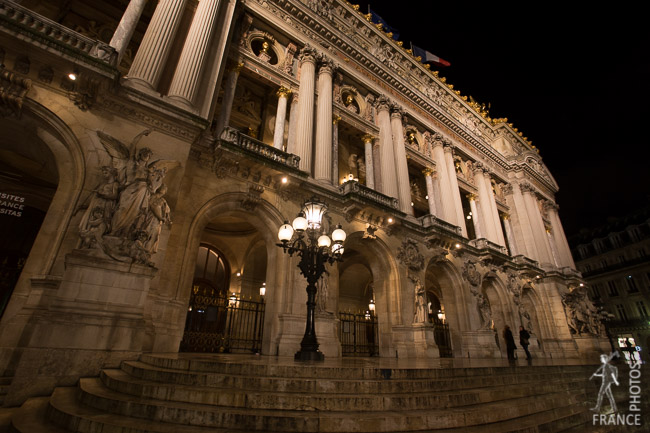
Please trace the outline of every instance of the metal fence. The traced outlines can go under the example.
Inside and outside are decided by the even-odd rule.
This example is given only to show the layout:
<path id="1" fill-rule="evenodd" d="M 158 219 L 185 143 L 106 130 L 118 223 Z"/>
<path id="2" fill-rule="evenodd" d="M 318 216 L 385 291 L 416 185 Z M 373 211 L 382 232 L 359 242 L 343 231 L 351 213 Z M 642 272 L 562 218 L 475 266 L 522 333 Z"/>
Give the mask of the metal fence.
<path id="1" fill-rule="evenodd" d="M 340 340 L 342 348 L 342 356 L 379 356 L 378 345 L 378 335 L 377 316 L 369 313 L 361 313 L 339 312 L 340 326 Z"/>
<path id="2" fill-rule="evenodd" d="M 187 316 L 184 335 L 180 345 L 180 352 L 236 353 L 258 353 L 261 349 L 265 304 L 263 300 L 257 301 L 224 296 L 207 296 L 193 294 Z"/>

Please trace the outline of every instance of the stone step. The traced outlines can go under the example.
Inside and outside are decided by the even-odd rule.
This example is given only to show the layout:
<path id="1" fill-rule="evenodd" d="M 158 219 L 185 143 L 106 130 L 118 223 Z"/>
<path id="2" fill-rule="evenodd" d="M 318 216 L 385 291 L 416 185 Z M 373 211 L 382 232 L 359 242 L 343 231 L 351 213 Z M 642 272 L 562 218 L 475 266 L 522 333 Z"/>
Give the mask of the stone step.
<path id="1" fill-rule="evenodd" d="M 391 377 L 389 381 L 383 378 L 377 379 L 309 378 L 299 378 L 287 376 L 256 376 L 251 373 L 243 374 L 234 374 L 188 371 L 159 367 L 137 361 L 123 362 L 121 368 L 130 375 L 137 378 L 166 383 L 194 386 L 215 386 L 233 389 L 264 390 L 274 390 L 282 392 L 303 392 L 364 393 L 381 394 L 389 392 L 407 392 L 418 393 L 430 391 L 452 390 L 503 385 L 523 384 L 562 378 L 568 380 L 578 377 L 585 379 L 591 374 L 590 370 L 559 372 L 537 367 L 503 371 L 485 376 L 466 376 L 461 373 L 457 375 L 447 372 L 444 378 L 398 379 Z"/>
<path id="2" fill-rule="evenodd" d="M 80 425 L 85 426 L 99 420 L 84 414 L 89 413 L 103 414 L 101 419 L 108 419 L 112 416 L 123 421 L 136 422 L 138 418 L 171 425 L 216 426 L 240 430 L 264 431 L 337 432 L 351 431 L 366 432 L 417 431 L 459 427 L 499 422 L 512 418 L 522 417 L 564 406 L 571 406 L 584 399 L 582 395 L 564 391 L 452 408 L 440 408 L 426 410 L 328 411 L 310 410 L 306 408 L 299 410 L 274 410 L 221 407 L 197 403 L 168 402 L 128 396 L 103 387 L 97 382 L 84 381 L 81 402 L 85 403 L 82 410 L 71 408 L 60 410 L 62 389 L 56 389 L 50 404 L 59 412 L 52 418 L 68 428 Z M 67 389 L 66 399 L 75 399 Z M 97 430 L 72 430 L 77 431 L 105 431 L 96 426 Z M 136 419 L 127 417 L 127 413 Z"/>
<path id="3" fill-rule="evenodd" d="M 144 354 L 139 357 L 142 363 L 165 369 L 206 373 L 217 373 L 240 376 L 285 377 L 295 378 L 373 380 L 385 379 L 387 373 L 391 380 L 402 379 L 439 379 L 455 377 L 481 377 L 499 375 L 508 375 L 517 370 L 530 368 L 528 366 L 478 367 L 472 366 L 456 368 L 438 368 L 435 364 L 428 368 L 416 368 L 392 367 L 395 363 L 381 358 L 378 363 L 364 364 L 361 360 L 355 365 L 354 360 L 348 359 L 341 366 L 321 365 L 314 363 L 295 363 L 292 358 L 261 356 L 251 360 L 250 356 L 207 355 L 203 357 L 198 354 L 152 354 Z M 552 365 L 546 366 L 542 365 L 533 367 L 540 372 L 553 373 L 563 373 L 593 371 L 593 367 L 581 365 L 568 365 L 564 366 Z"/>
<path id="4" fill-rule="evenodd" d="M 571 391 L 583 382 L 579 379 L 565 380 L 555 379 L 515 386 L 507 385 L 450 390 L 444 389 L 429 389 L 425 392 L 404 392 L 397 388 L 391 393 L 387 383 L 382 393 L 364 392 L 341 393 L 324 390 L 317 392 L 289 392 L 267 388 L 248 389 L 242 390 L 236 388 L 169 384 L 135 378 L 121 370 L 105 369 L 101 375 L 101 383 L 111 390 L 128 395 L 168 401 L 263 409 L 298 410 L 385 410 L 424 409 L 433 407 L 442 408 L 471 404 L 476 404 L 505 399 L 523 397 L 557 391 Z M 97 388 L 99 380 L 94 378 L 81 380 L 82 390 L 90 392 Z"/>
<path id="5" fill-rule="evenodd" d="M 10 433 L 69 433 L 68 431 L 48 423 L 46 418 L 46 414 L 49 404 L 50 397 L 37 397 L 26 400 L 21 407 L 16 409 L 12 416 L 11 423 L 6 431 Z"/>

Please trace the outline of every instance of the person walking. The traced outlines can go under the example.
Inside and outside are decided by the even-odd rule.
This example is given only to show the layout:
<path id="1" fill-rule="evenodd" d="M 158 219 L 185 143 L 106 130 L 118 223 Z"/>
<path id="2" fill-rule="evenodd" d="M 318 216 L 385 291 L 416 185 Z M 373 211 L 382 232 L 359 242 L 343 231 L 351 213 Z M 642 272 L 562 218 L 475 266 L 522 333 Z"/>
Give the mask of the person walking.
<path id="1" fill-rule="evenodd" d="M 505 324 L 504 334 L 503 332 L 504 339 L 506 343 L 507 354 L 508 360 L 513 361 L 515 360 L 515 356 L 514 352 L 516 347 L 513 335 L 511 330 L 509 326 Z"/>
<path id="2" fill-rule="evenodd" d="M 526 359 L 528 360 L 532 359 L 532 357 L 528 349 L 530 336 L 529 332 L 522 326 L 520 326 L 519 336 L 520 338 L 520 344 L 524 350 L 526 354 Z"/>

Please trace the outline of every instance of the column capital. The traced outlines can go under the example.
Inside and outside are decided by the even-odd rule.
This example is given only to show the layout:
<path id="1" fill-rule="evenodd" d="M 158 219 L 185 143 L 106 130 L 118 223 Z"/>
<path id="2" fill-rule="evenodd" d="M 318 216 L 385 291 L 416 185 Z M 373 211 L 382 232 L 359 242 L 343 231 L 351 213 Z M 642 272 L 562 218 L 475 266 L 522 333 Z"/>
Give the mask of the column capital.
<path id="1" fill-rule="evenodd" d="M 368 143 L 372 143 L 372 141 L 376 138 L 372 135 L 370 134 L 366 134 L 361 137 L 361 138 L 364 144 Z"/>
<path id="2" fill-rule="evenodd" d="M 283 86 L 281 86 L 276 93 L 276 95 L 280 98 L 286 98 L 292 94 L 292 90 L 287 88 Z"/>
<path id="3" fill-rule="evenodd" d="M 300 51 L 299 58 L 299 62 L 301 66 L 304 62 L 309 62 L 315 65 L 317 61 L 318 57 L 318 55 L 317 51 L 313 48 L 307 45 Z"/>
<path id="4" fill-rule="evenodd" d="M 400 118 L 402 121 L 405 114 L 404 111 L 401 106 L 395 103 L 392 103 L 390 107 L 391 117 L 394 118 Z"/>
<path id="5" fill-rule="evenodd" d="M 501 214 L 501 218 L 505 221 L 509 220 L 510 218 L 510 214 L 504 212 L 504 213 Z"/>
<path id="6" fill-rule="evenodd" d="M 555 203 L 549 200 L 545 200 L 543 206 L 546 211 L 551 210 L 556 211 L 556 213 L 559 209 L 559 206 Z"/>
<path id="7" fill-rule="evenodd" d="M 534 187 L 528 182 L 522 182 L 519 186 L 522 193 L 529 193 L 534 194 L 536 191 Z"/>
<path id="8" fill-rule="evenodd" d="M 230 72 L 239 73 L 244 66 L 245 64 L 241 61 L 236 61 L 238 62 L 233 62 L 229 67 L 228 69 Z"/>
<path id="9" fill-rule="evenodd" d="M 443 139 L 442 143 L 443 145 L 444 151 L 447 152 L 451 153 L 453 156 L 454 152 L 454 147 L 455 147 L 449 139 Z"/>
<path id="10" fill-rule="evenodd" d="M 377 111 L 389 111 L 390 109 L 390 100 L 384 95 L 382 95 L 377 98 L 375 103 L 376 105 Z"/>
<path id="11" fill-rule="evenodd" d="M 332 123 L 335 125 L 339 123 L 341 119 L 341 116 L 337 115 L 334 115 L 332 119 Z"/>
<path id="12" fill-rule="evenodd" d="M 430 167 L 427 167 L 422 170 L 422 174 L 426 177 L 427 176 L 433 176 L 433 175 L 435 172 L 434 168 Z"/>
<path id="13" fill-rule="evenodd" d="M 512 184 L 503 184 L 501 187 L 501 191 L 502 191 L 504 195 L 508 195 L 512 194 L 513 190 Z"/>
<path id="14" fill-rule="evenodd" d="M 466 195 L 467 199 L 471 201 L 475 201 L 477 199 L 477 195 L 473 193 L 470 193 Z"/>
<path id="15" fill-rule="evenodd" d="M 318 73 L 321 74 L 326 74 L 333 75 L 334 71 L 336 70 L 336 66 L 333 60 L 329 59 L 323 57 L 318 64 L 319 68 Z"/>

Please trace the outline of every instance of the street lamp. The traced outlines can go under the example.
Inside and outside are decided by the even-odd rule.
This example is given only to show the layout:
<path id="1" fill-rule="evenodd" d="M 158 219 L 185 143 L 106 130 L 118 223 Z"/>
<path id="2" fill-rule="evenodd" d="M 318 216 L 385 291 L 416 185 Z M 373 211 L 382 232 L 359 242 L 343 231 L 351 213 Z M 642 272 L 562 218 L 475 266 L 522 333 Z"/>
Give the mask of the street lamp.
<path id="1" fill-rule="evenodd" d="M 325 264 L 341 261 L 344 250 L 343 245 L 346 235 L 339 223 L 331 234 L 331 238 L 324 233 L 322 227 L 322 218 L 327 210 L 327 206 L 314 197 L 304 203 L 302 210 L 290 225 L 287 220 L 279 229 L 278 237 L 281 242 L 277 245 L 290 255 L 297 254 L 300 258 L 298 266 L 307 280 L 307 316 L 305 333 L 301 345 L 301 349 L 295 355 L 295 360 L 305 361 L 310 360 L 323 361 L 324 355 L 318 350 L 319 344 L 316 337 L 314 318 L 317 288 L 316 284 L 325 270 Z"/>

